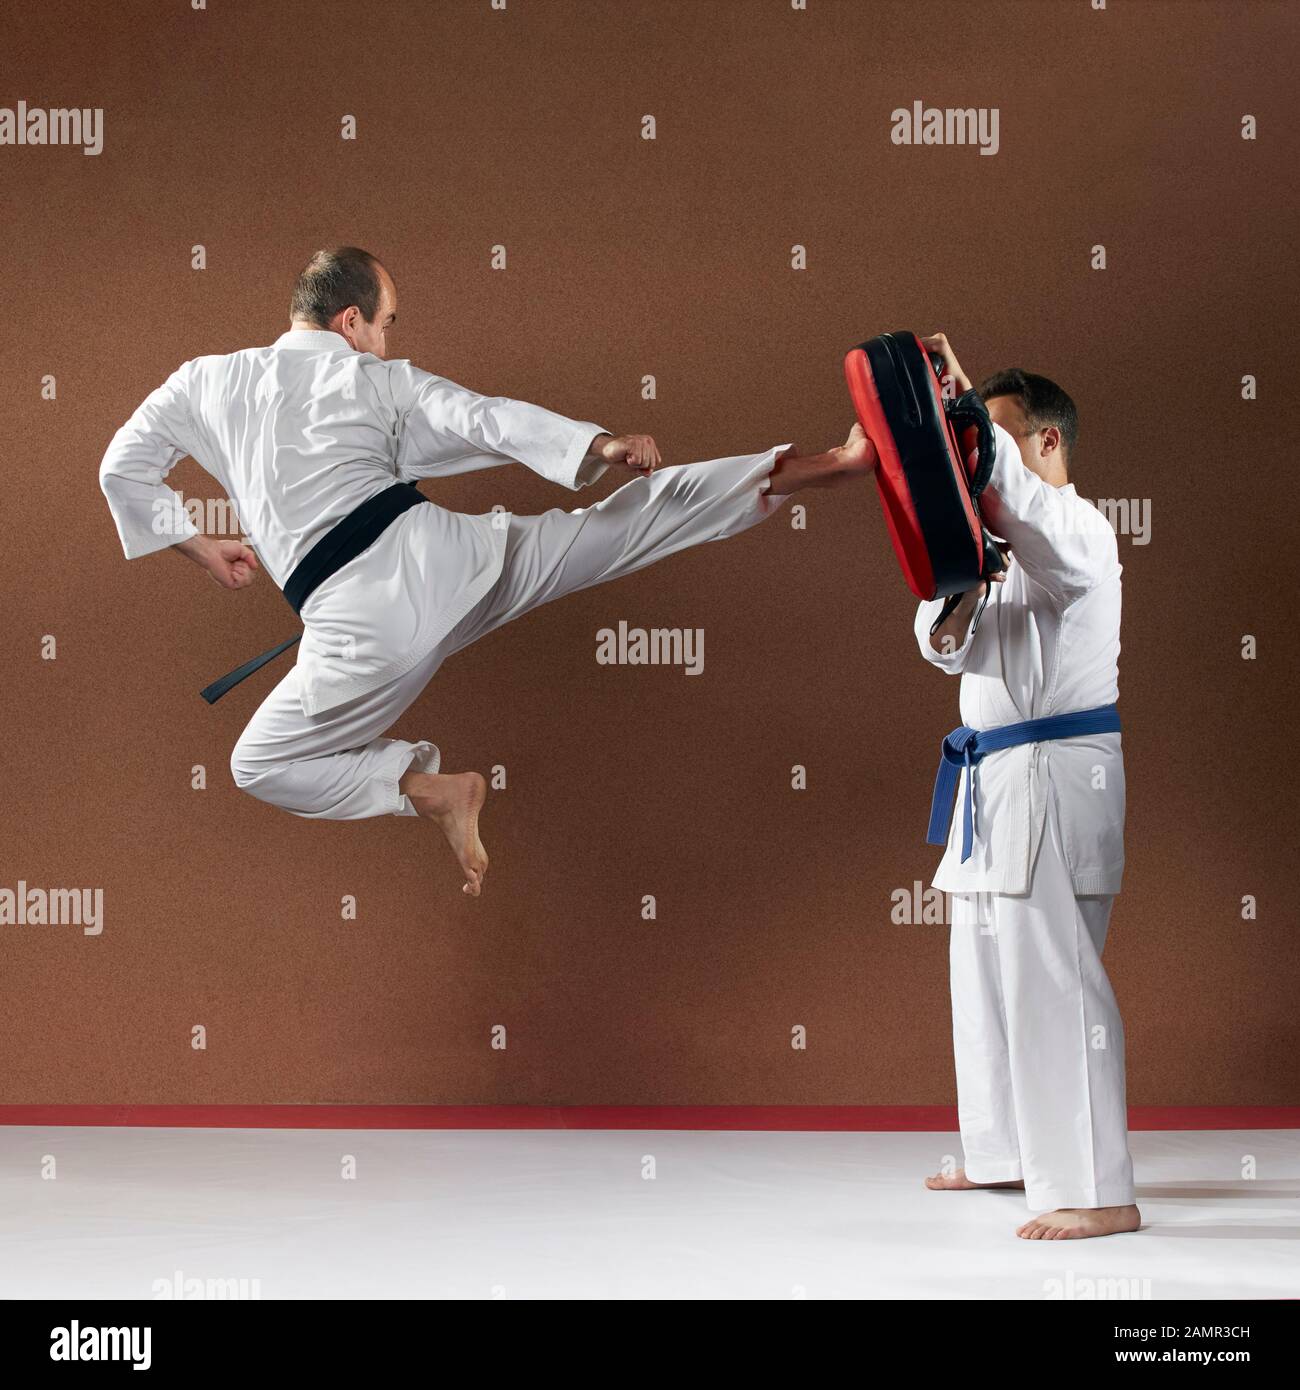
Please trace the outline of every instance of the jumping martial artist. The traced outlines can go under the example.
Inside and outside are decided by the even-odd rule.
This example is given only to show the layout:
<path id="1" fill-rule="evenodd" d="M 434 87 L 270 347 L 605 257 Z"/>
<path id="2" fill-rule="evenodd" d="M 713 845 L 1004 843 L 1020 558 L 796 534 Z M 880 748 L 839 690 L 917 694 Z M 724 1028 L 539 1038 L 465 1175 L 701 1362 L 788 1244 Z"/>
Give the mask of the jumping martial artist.
<path id="1" fill-rule="evenodd" d="M 233 780 L 251 795 L 304 817 L 349 819 L 388 814 L 422 816 L 440 825 L 459 861 L 468 895 L 479 896 L 488 862 L 477 829 L 487 784 L 477 772 L 442 773 L 436 745 L 383 737 L 448 657 L 491 630 L 555 598 L 632 572 L 689 546 L 734 535 L 768 516 L 796 489 L 838 483 L 875 467 L 875 451 L 857 426 L 842 447 L 802 457 L 787 443 L 759 453 L 664 468 L 653 437 L 619 434 L 517 400 L 484 396 L 386 355 L 397 312 L 397 289 L 387 270 L 369 253 L 345 246 L 316 253 L 300 275 L 292 296 L 290 329 L 269 346 L 188 360 L 150 395 L 111 440 L 99 476 L 128 559 L 171 547 L 199 565 L 226 589 L 244 589 L 263 566 L 299 613 L 304 626 L 296 664 L 259 707 L 231 753 Z M 593 482 L 611 467 L 638 476 L 593 506 L 532 516 L 459 514 L 427 502 L 412 483 L 514 461 L 572 490 Z M 231 498 L 249 543 L 201 536 L 164 478 L 188 454 L 215 478 Z M 212 700 L 249 671 L 243 667 L 203 693 Z"/>
<path id="2" fill-rule="evenodd" d="M 1009 543 L 1009 560 L 971 631 L 985 585 L 970 593 L 932 635 L 942 599 L 921 603 L 914 627 L 923 657 L 944 672 L 960 675 L 961 729 L 947 739 L 962 770 L 946 851 L 932 884 L 952 894 L 950 957 L 954 1047 L 965 1170 L 926 1179 L 931 1190 L 1018 1187 L 1038 1216 L 1018 1228 L 1025 1239 L 1059 1239 L 1135 1231 L 1140 1224 L 1127 1139 L 1124 1033 L 1118 1007 L 1101 959 L 1113 901 L 1122 884 L 1125 780 L 1116 704 L 1122 575 L 1115 535 L 1099 511 L 1076 493 L 1066 474 L 1077 436 L 1076 406 L 1061 388 L 1041 376 L 1013 369 L 996 374 L 979 388 L 994 424 L 997 456 L 979 507 L 989 529 Z M 959 392 L 971 386 L 943 334 L 921 341 L 942 358 Z M 953 808 L 950 783 L 945 804 L 934 808 L 943 818 Z"/>

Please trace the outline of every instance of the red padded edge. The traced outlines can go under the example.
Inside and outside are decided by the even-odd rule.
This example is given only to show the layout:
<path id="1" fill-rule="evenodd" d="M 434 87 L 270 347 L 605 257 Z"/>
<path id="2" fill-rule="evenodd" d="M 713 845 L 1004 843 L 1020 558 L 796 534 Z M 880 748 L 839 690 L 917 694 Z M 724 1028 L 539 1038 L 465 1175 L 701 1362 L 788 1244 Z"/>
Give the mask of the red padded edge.
<path id="1" fill-rule="evenodd" d="M 847 385 L 860 423 L 876 449 L 881 462 L 874 473 L 891 541 L 906 582 L 915 596 L 926 601 L 935 597 L 934 571 L 903 470 L 901 460 L 865 351 L 856 347 L 845 356 L 844 367 Z M 959 441 L 945 418 L 949 463 L 962 501 L 972 545 L 975 572 L 979 571 L 983 555 L 983 531 L 970 496 L 968 471 Z M 929 376 L 933 403 L 941 419 L 946 417 L 939 379 L 931 372 Z M 917 335 L 912 335 L 919 353 L 926 353 Z"/>
<path id="2" fill-rule="evenodd" d="M 923 600 L 934 598 L 935 583 L 927 549 L 903 474 L 901 461 L 878 394 L 866 354 L 860 347 L 846 354 L 844 365 L 847 385 L 860 423 L 874 446 L 880 461 L 875 477 L 892 544 L 905 579 L 914 595 Z"/>

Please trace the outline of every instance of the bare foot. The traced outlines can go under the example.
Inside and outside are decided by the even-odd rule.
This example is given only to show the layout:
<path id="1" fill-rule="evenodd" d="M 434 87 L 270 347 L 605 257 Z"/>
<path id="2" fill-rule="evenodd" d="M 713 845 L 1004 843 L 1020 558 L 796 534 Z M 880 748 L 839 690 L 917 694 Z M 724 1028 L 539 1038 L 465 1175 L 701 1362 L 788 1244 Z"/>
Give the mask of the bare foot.
<path id="1" fill-rule="evenodd" d="M 464 893 L 480 897 L 489 860 L 478 833 L 478 817 L 486 796 L 486 782 L 479 773 L 439 774 L 408 772 L 400 780 L 399 789 L 408 796 L 419 815 L 436 823 L 441 827 L 465 875 Z"/>
<path id="2" fill-rule="evenodd" d="M 826 488 L 839 486 L 872 471 L 878 463 L 876 451 L 859 424 L 855 423 L 845 444 L 821 454 L 801 455 L 793 447 L 776 459 L 765 489 L 773 496 L 785 496 L 809 487 Z"/>
<path id="3" fill-rule="evenodd" d="M 878 456 L 874 446 L 868 438 L 860 423 L 855 423 L 845 444 L 832 452 L 839 456 L 845 473 L 851 475 L 870 473 L 878 464 Z"/>
<path id="4" fill-rule="evenodd" d="M 931 1190 L 947 1190 L 1024 1189 L 1023 1180 L 1018 1180 L 990 1183 L 979 1183 L 966 1178 L 964 1169 L 960 1169 L 953 1175 L 937 1174 L 925 1179 L 925 1186 Z"/>
<path id="5" fill-rule="evenodd" d="M 1137 1231 L 1142 1223 L 1137 1205 L 1127 1205 L 1089 1209 L 1061 1209 L 1033 1218 L 1017 1230 L 1017 1236 L 1028 1240 L 1085 1238 L 1127 1232 Z"/>

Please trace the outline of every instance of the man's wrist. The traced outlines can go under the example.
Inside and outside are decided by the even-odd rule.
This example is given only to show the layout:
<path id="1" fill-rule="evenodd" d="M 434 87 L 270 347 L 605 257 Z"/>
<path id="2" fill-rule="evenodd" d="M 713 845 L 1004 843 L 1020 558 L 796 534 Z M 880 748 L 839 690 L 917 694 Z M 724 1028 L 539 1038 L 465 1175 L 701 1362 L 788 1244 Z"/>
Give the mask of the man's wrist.
<path id="1" fill-rule="evenodd" d="M 205 569 L 209 567 L 208 561 L 213 552 L 214 542 L 208 537 L 202 534 L 195 534 L 175 544 L 172 549 L 183 555 L 188 559 Z"/>

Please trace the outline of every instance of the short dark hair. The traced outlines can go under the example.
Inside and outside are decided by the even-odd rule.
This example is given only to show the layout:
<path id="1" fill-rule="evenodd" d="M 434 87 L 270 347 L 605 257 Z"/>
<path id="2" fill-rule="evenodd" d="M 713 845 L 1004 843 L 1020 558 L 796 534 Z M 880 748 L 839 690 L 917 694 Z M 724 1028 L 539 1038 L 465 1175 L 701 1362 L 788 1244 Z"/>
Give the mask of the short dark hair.
<path id="1" fill-rule="evenodd" d="M 319 250 L 313 255 L 298 277 L 291 301 L 291 319 L 297 321 L 306 321 L 326 329 L 337 314 L 354 305 L 359 309 L 367 323 L 373 323 L 378 310 L 380 297 L 379 262 L 373 255 L 357 247 L 346 246 Z"/>
<path id="2" fill-rule="evenodd" d="M 1078 436 L 1078 413 L 1074 402 L 1064 389 L 1046 377 L 1015 368 L 996 372 L 979 386 L 979 394 L 984 401 L 1001 396 L 1011 396 L 1018 400 L 1031 430 L 1054 426 L 1059 429 L 1067 456 L 1072 455 Z"/>

